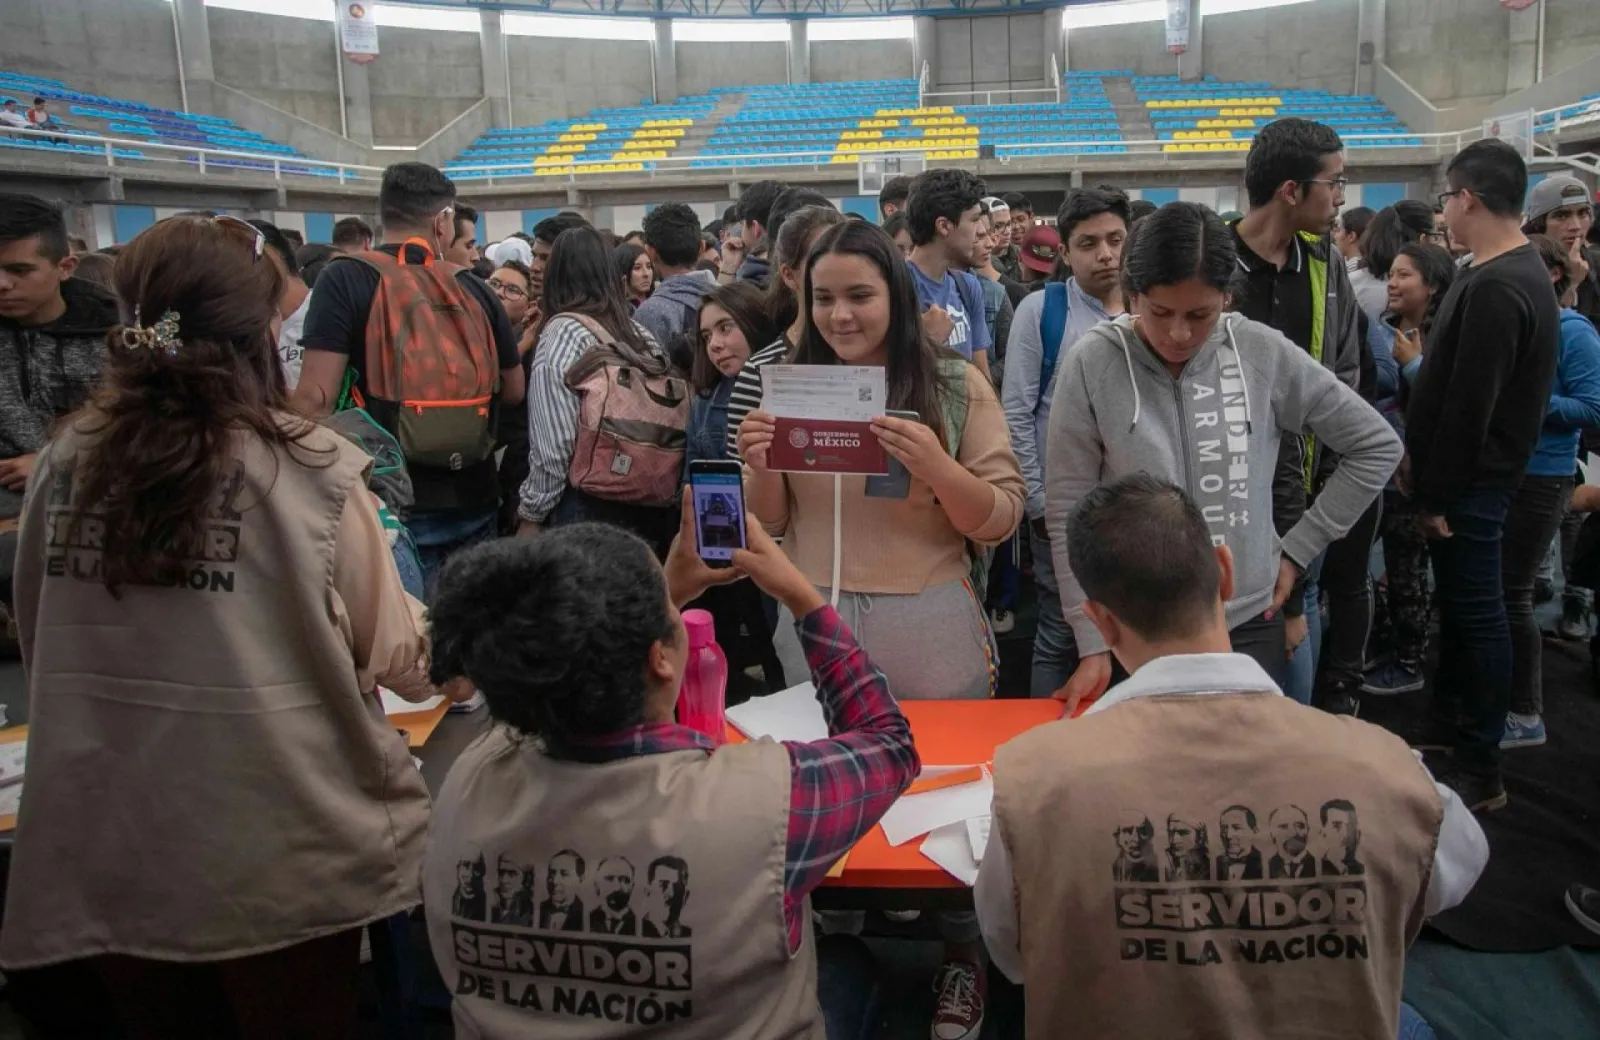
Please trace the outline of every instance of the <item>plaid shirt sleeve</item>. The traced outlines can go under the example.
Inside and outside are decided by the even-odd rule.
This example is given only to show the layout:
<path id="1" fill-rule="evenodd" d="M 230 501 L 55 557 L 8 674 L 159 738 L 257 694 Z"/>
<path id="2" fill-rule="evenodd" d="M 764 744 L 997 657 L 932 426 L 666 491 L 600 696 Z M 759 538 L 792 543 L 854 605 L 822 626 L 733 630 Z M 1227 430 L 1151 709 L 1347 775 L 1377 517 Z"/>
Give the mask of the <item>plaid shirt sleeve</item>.
<path id="1" fill-rule="evenodd" d="M 802 618 L 796 626 L 830 730 L 830 739 L 812 742 L 784 742 L 791 761 L 791 797 L 785 873 L 785 914 L 791 949 L 798 949 L 802 933 L 804 899 L 820 885 L 835 862 L 872 828 L 920 772 L 920 763 L 907 722 L 890 691 L 886 677 L 877 669 L 834 609 L 825 605 Z"/>

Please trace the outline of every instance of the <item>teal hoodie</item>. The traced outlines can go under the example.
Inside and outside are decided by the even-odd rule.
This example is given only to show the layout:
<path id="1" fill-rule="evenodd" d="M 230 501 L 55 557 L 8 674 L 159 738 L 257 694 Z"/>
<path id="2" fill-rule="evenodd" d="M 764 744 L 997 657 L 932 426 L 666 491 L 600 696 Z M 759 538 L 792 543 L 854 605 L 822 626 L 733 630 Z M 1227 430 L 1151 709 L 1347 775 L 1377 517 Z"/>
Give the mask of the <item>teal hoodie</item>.
<path id="1" fill-rule="evenodd" d="M 1066 528 L 1069 515 L 1089 490 L 1101 483 L 1144 470 L 1183 487 L 1200 508 L 1216 544 L 1227 544 L 1234 558 L 1235 595 L 1226 606 L 1230 629 L 1263 612 L 1270 604 L 1283 554 L 1304 568 L 1330 543 L 1345 534 L 1380 492 L 1401 460 L 1401 441 L 1381 415 L 1329 369 L 1271 327 L 1226 313 L 1177 379 L 1139 336 L 1129 315 L 1098 324 L 1063 355 L 1050 410 L 1046 457 L 1046 516 L 1066 620 L 1072 626 L 1081 655 L 1106 650 L 1103 639 L 1083 610 L 1084 593 L 1068 562 Z M 1340 462 L 1314 503 L 1280 541 L 1272 523 L 1273 478 L 1282 436 L 1313 434 L 1336 453 Z"/>

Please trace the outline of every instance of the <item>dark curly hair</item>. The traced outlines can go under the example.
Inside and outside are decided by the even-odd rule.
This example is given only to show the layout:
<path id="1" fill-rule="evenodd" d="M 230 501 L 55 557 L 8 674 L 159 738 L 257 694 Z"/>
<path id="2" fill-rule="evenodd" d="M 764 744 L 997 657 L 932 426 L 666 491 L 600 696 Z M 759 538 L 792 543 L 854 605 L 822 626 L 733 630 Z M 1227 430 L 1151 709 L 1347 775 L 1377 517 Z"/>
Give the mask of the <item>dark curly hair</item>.
<path id="1" fill-rule="evenodd" d="M 430 614 L 433 641 L 432 678 L 437 685 L 464 675 L 483 693 L 493 718 L 554 747 L 639 724 L 643 719 L 647 657 L 655 642 L 676 643 L 682 636 L 676 612 L 669 607 L 664 574 L 649 546 L 634 534 L 604 523 L 579 523 L 552 529 L 534 538 L 510 538 L 479 544 L 453 555 L 442 572 Z"/>

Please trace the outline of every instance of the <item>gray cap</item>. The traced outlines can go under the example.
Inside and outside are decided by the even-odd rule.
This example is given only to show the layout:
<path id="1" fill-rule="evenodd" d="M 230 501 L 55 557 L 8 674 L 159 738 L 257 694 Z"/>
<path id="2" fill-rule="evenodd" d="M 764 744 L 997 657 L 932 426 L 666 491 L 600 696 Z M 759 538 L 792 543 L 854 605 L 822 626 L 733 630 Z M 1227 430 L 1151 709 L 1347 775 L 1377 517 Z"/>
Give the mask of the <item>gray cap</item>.
<path id="1" fill-rule="evenodd" d="M 1526 220 L 1531 222 L 1557 209 L 1580 204 L 1593 205 L 1593 197 L 1587 187 L 1577 178 L 1567 175 L 1551 175 L 1539 182 L 1528 194 L 1526 206 Z"/>

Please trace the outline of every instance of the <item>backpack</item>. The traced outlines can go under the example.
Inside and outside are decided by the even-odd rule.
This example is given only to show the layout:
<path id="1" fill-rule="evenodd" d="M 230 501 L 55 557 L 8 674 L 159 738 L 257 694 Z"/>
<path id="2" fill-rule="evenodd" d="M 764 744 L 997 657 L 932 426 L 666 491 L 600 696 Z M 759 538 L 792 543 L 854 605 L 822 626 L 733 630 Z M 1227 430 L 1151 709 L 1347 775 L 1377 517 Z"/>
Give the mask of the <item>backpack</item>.
<path id="1" fill-rule="evenodd" d="M 966 371 L 970 364 L 965 359 L 948 357 L 939 359 L 938 372 L 947 392 L 940 395 L 942 419 L 947 447 L 952 458 L 957 458 L 969 410 L 969 400 L 966 388 Z M 988 554 L 980 547 L 968 540 L 969 578 L 980 607 L 986 600 L 988 573 Z"/>
<path id="2" fill-rule="evenodd" d="M 435 259 L 430 246 L 423 264 L 408 263 L 404 258 L 413 239 L 401 247 L 399 258 L 380 251 L 369 251 L 350 258 L 374 269 L 380 278 L 366 328 L 366 399 L 355 401 L 394 434 L 409 464 L 445 470 L 460 470 L 489 460 L 496 446 L 494 401 L 500 387 L 497 354 L 490 317 L 468 294 L 456 277 L 463 268 Z"/>
<path id="3" fill-rule="evenodd" d="M 1040 322 L 1042 361 L 1039 389 L 1041 395 L 1047 392 L 1057 362 L 1069 315 L 1070 305 L 1066 282 L 1051 281 L 1044 286 L 1044 304 Z"/>
<path id="4" fill-rule="evenodd" d="M 563 382 L 579 399 L 575 445 L 568 473 L 568 485 L 600 500 L 644 506 L 668 506 L 676 502 L 684 466 L 691 395 L 687 381 L 666 357 L 642 354 L 629 344 L 619 342 L 590 317 L 573 313 L 555 314 L 580 323 L 599 341 L 568 369 Z"/>

